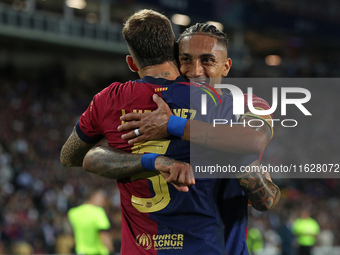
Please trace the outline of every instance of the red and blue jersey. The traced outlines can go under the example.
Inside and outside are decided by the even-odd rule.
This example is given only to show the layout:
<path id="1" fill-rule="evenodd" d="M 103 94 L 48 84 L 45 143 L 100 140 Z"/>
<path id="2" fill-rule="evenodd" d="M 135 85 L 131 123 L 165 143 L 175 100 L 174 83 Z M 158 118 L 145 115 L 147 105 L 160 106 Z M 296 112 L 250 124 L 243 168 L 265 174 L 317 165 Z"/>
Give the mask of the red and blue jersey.
<path id="1" fill-rule="evenodd" d="M 186 193 L 180 193 L 173 186 L 168 184 L 161 175 L 153 172 L 145 172 L 138 175 L 118 181 L 121 197 L 122 223 L 122 254 L 243 254 L 248 254 L 246 243 L 247 215 L 247 197 L 236 179 L 196 179 L 196 184 Z M 121 133 L 116 129 L 121 123 L 120 116 L 130 112 L 146 112 L 155 110 L 157 106 L 152 99 L 152 95 L 156 93 L 166 101 L 175 115 L 185 118 L 201 120 L 210 122 L 216 112 L 225 119 L 232 119 L 232 98 L 227 96 L 222 96 L 223 107 L 204 116 L 200 115 L 200 106 L 189 100 L 197 92 L 199 97 L 201 90 L 191 90 L 189 84 L 184 78 L 179 77 L 174 81 L 144 77 L 143 79 L 121 83 L 114 83 L 96 95 L 88 108 L 81 117 L 76 127 L 78 135 L 84 142 L 93 143 L 105 135 L 111 147 L 134 153 L 156 153 L 163 154 L 169 157 L 188 162 L 190 158 L 190 143 L 174 137 L 137 144 L 132 147 L 126 140 L 121 139 Z M 214 102 L 208 100 L 208 105 Z"/>

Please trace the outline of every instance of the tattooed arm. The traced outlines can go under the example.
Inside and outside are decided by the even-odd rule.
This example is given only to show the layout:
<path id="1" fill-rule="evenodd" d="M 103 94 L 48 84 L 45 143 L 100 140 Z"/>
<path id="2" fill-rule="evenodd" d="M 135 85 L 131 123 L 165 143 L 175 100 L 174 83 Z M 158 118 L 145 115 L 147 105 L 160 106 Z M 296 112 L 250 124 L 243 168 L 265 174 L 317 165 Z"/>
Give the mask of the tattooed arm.
<path id="1" fill-rule="evenodd" d="M 83 163 L 83 168 L 88 171 L 107 178 L 116 179 L 122 179 L 146 171 L 141 164 L 143 154 L 134 154 L 126 152 L 110 147 L 106 140 L 106 139 L 101 141 L 85 155 Z M 168 158 L 164 156 L 158 156 L 155 161 L 155 167 L 164 178 L 168 182 L 172 184 L 180 191 L 188 191 L 188 186 L 196 184 L 195 183 L 194 175 L 191 166 L 187 163 Z"/>
<path id="2" fill-rule="evenodd" d="M 269 173 L 263 172 L 259 164 L 258 159 L 248 166 L 251 171 L 242 173 L 235 174 L 241 186 L 245 192 L 251 202 L 252 206 L 256 209 L 260 211 L 266 211 L 272 209 L 279 202 L 281 194 L 279 187 L 273 183 L 270 177 Z"/>
<path id="3" fill-rule="evenodd" d="M 63 146 L 61 150 L 60 159 L 61 163 L 65 166 L 82 166 L 83 159 L 85 155 L 93 146 L 93 144 L 88 144 L 82 141 L 79 137 L 77 133 L 75 127 L 68 139 Z"/>
<path id="4" fill-rule="evenodd" d="M 75 128 L 62 148 L 60 157 L 61 163 L 65 166 L 83 166 L 84 170 L 88 171 L 107 178 L 116 179 L 120 179 L 132 176 L 132 175 L 146 171 L 143 167 L 141 161 L 142 155 L 124 152 L 109 146 L 106 139 L 103 139 L 94 146 L 91 144 L 87 144 L 80 139 Z M 160 173 L 166 181 L 172 184 L 180 191 L 188 191 L 188 186 L 196 184 L 191 166 L 187 163 L 167 158 L 168 157 L 160 156 L 155 159 L 155 167 Z"/>

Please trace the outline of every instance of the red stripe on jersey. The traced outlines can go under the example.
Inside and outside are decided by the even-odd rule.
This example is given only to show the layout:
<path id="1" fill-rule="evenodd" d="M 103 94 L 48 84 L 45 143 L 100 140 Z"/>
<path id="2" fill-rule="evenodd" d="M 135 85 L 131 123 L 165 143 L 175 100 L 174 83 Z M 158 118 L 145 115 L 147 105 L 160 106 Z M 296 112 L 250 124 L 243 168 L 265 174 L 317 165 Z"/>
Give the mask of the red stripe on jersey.
<path id="1" fill-rule="evenodd" d="M 153 240 L 153 235 L 157 235 L 158 229 L 157 222 L 149 218 L 149 213 L 142 213 L 132 206 L 131 197 L 133 195 L 137 197 L 147 198 L 151 197 L 151 192 L 149 188 L 147 179 L 142 179 L 133 182 L 117 183 L 120 190 L 121 203 L 122 219 L 122 239 L 121 254 L 128 255 L 144 254 L 151 255 L 156 255 L 157 251 L 154 249 Z M 148 230 L 148 232 L 142 231 L 146 229 Z"/>

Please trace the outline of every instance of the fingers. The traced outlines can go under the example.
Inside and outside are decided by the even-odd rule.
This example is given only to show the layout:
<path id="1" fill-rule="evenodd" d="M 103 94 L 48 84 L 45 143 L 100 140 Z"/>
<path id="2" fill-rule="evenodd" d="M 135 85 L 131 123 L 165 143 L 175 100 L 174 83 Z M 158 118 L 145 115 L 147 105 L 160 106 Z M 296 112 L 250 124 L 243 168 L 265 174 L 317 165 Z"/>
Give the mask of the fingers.
<path id="1" fill-rule="evenodd" d="M 164 100 L 156 94 L 154 94 L 153 97 L 153 101 L 157 104 L 158 108 L 165 107 L 163 106 L 167 107 L 168 107 L 168 106 Z"/>
<path id="2" fill-rule="evenodd" d="M 190 165 L 188 164 L 186 164 L 185 167 L 186 169 L 178 174 L 177 181 L 178 185 L 183 186 L 183 185 L 188 186 L 194 185 L 195 183 L 195 179 L 193 173 L 193 171 Z"/>
<path id="3" fill-rule="evenodd" d="M 180 187 L 187 187 L 195 184 L 195 180 L 192 167 L 189 164 L 181 162 L 182 163 L 177 163 L 173 165 L 168 178 L 166 178 L 167 181 L 175 186 Z M 183 190 L 179 190 L 181 191 L 183 191 Z"/>
<path id="4" fill-rule="evenodd" d="M 133 139 L 129 140 L 128 139 L 128 144 L 133 145 L 133 144 L 147 141 L 146 137 L 144 136 L 146 135 L 143 135 L 139 136 Z"/>
<path id="5" fill-rule="evenodd" d="M 121 138 L 124 140 L 131 139 L 129 140 L 128 140 L 128 144 L 132 145 L 136 143 L 143 142 L 147 141 L 146 136 L 147 135 L 141 134 L 140 136 L 136 136 L 135 132 L 134 131 L 130 131 L 132 132 L 129 132 L 125 134 L 121 135 Z"/>
<path id="6" fill-rule="evenodd" d="M 188 185 L 195 185 L 195 181 L 194 174 L 192 167 L 188 164 L 189 170 L 187 172 L 188 176 L 187 174 L 187 181 Z"/>
<path id="7" fill-rule="evenodd" d="M 125 140 L 127 139 L 131 139 L 136 137 L 136 135 L 134 131 L 130 131 L 132 132 L 129 132 L 125 134 L 121 135 L 121 138 Z"/>
<path id="8" fill-rule="evenodd" d="M 142 115 L 142 113 L 127 113 L 120 117 L 121 120 L 126 121 L 140 120 Z"/>
<path id="9" fill-rule="evenodd" d="M 171 184 L 180 192 L 188 192 L 189 191 L 189 187 L 187 186 L 179 186 L 175 184 Z"/>
<path id="10" fill-rule="evenodd" d="M 133 130 L 140 127 L 140 125 L 141 125 L 139 121 L 130 121 L 132 122 L 127 122 L 119 126 L 118 125 L 118 129 L 117 127 L 118 131 L 126 131 Z"/>

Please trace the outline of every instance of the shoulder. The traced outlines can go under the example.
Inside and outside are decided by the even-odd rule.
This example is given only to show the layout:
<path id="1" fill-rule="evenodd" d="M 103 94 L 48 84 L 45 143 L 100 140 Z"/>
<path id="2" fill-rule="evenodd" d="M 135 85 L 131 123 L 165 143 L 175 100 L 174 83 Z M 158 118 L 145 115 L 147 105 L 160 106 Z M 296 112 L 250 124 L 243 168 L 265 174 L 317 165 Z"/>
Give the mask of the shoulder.
<path id="1" fill-rule="evenodd" d="M 118 82 L 114 82 L 112 83 L 97 94 L 98 95 L 102 96 L 110 94 L 114 91 L 123 89 L 124 88 L 131 86 L 131 84 L 135 81 L 128 81 L 124 83 Z"/>
<path id="2" fill-rule="evenodd" d="M 107 102 L 108 100 L 110 101 L 117 97 L 117 96 L 128 93 L 132 93 L 133 87 L 135 83 L 138 83 L 135 81 L 128 81 L 124 83 L 118 82 L 114 82 L 102 90 L 93 97 L 93 101 L 96 103 L 101 102 Z"/>
<path id="3" fill-rule="evenodd" d="M 69 216 L 70 220 L 75 217 L 75 216 L 78 212 L 79 211 L 79 207 L 74 207 L 70 209 L 69 208 L 68 214 L 68 218 Z"/>

